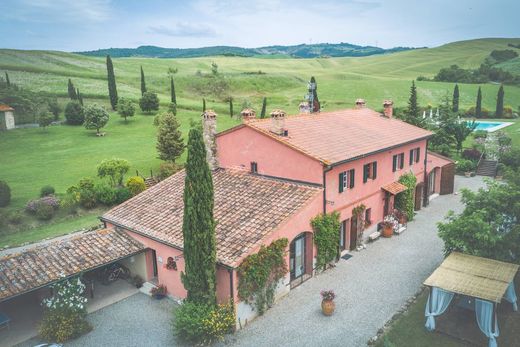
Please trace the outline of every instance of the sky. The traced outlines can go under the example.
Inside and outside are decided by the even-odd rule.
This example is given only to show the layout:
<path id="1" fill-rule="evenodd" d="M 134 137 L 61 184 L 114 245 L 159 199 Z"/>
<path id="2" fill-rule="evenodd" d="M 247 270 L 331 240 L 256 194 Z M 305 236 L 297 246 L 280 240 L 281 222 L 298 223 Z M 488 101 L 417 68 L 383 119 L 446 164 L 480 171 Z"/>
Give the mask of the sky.
<path id="1" fill-rule="evenodd" d="M 114 47 L 136 47 L 142 45 L 182 48 L 222 45 L 249 47 L 327 42 L 332 43 L 344 42 L 388 48 L 397 46 L 420 47 L 432 47 L 455 41 L 485 37 L 520 37 L 520 0 L 297 0 L 76 0 L 0 0 L 0 48 L 27 49 L 44 49 L 68 51 L 82 51 Z"/>

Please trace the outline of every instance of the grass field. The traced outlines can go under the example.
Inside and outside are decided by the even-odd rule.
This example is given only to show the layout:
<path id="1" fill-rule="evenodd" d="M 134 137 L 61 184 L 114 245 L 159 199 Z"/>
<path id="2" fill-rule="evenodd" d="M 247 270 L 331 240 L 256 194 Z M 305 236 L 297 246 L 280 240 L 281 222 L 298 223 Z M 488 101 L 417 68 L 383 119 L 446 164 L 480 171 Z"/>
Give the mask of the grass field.
<path id="1" fill-rule="evenodd" d="M 312 74 L 317 78 L 319 98 L 325 110 L 352 107 L 355 99 L 361 97 L 367 100 L 368 107 L 380 109 L 382 100 L 392 98 L 397 106 L 406 106 L 411 81 L 421 75 L 431 78 L 440 68 L 455 64 L 468 68 L 477 67 L 493 49 L 506 49 L 508 43 L 520 43 L 520 39 L 484 39 L 449 44 L 437 48 L 416 50 L 386 55 L 356 58 L 302 59 L 277 59 L 220 57 L 181 59 L 113 58 L 119 95 L 137 100 L 140 95 L 139 67 L 143 65 L 148 89 L 159 94 L 163 110 L 169 101 L 169 85 L 168 68 L 177 68 L 179 72 L 174 75 L 179 110 L 178 116 L 185 135 L 191 120 L 200 117 L 202 96 L 207 99 L 207 108 L 213 108 L 219 113 L 218 130 L 224 130 L 238 123 L 237 119 L 230 118 L 225 96 L 233 96 L 236 112 L 240 112 L 242 102 L 249 102 L 259 111 L 262 97 L 268 97 L 268 109 L 283 108 L 290 114 L 295 112 L 306 91 L 307 82 Z M 0 133 L 0 179 L 8 181 L 12 190 L 13 199 L 9 209 L 21 209 L 29 199 L 36 198 L 41 187 L 48 184 L 53 185 L 59 193 L 85 176 L 95 176 L 97 164 L 104 159 L 116 157 L 127 159 L 131 165 L 131 174 L 138 170 L 146 176 L 152 168 L 155 172 L 160 164 L 155 148 L 156 130 L 152 124 L 154 116 L 138 114 L 126 124 L 115 113 L 111 113 L 111 119 L 106 129 L 107 136 L 99 138 L 82 127 L 54 126 L 45 131 L 41 129 L 21 129 Z M 52 51 L 24 51 L 0 49 L 0 76 L 7 71 L 12 82 L 29 89 L 65 97 L 68 77 L 80 89 L 87 104 L 96 101 L 108 106 L 105 59 Z M 66 228 L 78 228 L 91 225 L 94 217 L 93 212 L 89 217 L 83 216 L 73 223 L 68 219 L 59 219 L 27 232 L 21 231 L 18 236 L 0 234 L 0 246 L 64 233 Z M 430 104 L 435 107 L 446 94 L 452 95 L 453 83 L 417 82 L 420 105 Z M 205 95 L 195 87 L 206 82 L 213 61 L 218 64 L 220 74 L 230 87 L 219 95 Z M 478 85 L 460 85 L 462 109 L 473 105 Z M 493 111 L 498 85 L 488 84 L 482 86 L 484 106 Z M 505 104 L 517 108 L 520 104 L 520 87 L 505 86 Z M 520 131 L 519 122 L 506 130 L 514 135 Z"/>

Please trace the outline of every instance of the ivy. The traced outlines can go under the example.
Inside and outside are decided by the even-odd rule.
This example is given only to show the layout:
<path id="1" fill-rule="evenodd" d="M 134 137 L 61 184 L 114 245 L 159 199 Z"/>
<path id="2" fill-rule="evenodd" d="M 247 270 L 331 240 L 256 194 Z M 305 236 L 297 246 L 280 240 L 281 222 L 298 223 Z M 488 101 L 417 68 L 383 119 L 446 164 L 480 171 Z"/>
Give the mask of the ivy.
<path id="1" fill-rule="evenodd" d="M 407 187 L 407 190 L 396 195 L 395 200 L 395 207 L 405 213 L 409 221 L 413 220 L 414 216 L 414 198 L 415 188 L 417 180 L 414 174 L 410 172 L 405 174 L 400 177 L 398 181 Z"/>
<path id="2" fill-rule="evenodd" d="M 285 253 L 288 243 L 288 238 L 282 238 L 272 242 L 269 246 L 261 246 L 259 252 L 246 257 L 239 267 L 238 272 L 239 283 L 238 288 L 238 294 L 239 298 L 249 304 L 254 306 L 260 316 L 267 310 L 267 308 L 271 307 L 274 301 L 274 295 L 276 287 L 279 281 L 286 275 L 288 271 L 285 259 Z"/>
<path id="3" fill-rule="evenodd" d="M 339 231 L 340 227 L 339 214 L 337 211 L 329 214 L 321 214 L 312 219 L 311 223 L 314 233 L 314 242 L 317 248 L 317 267 L 321 267 L 325 268 L 327 264 L 335 260 L 337 256 L 339 247 Z"/>

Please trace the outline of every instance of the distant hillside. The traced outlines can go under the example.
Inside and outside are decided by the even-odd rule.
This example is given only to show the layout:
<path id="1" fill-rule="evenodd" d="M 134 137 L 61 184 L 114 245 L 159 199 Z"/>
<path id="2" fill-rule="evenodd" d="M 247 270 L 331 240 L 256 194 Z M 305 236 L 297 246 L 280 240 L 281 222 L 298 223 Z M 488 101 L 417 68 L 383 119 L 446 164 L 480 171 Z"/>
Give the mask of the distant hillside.
<path id="1" fill-rule="evenodd" d="M 245 48 L 229 46 L 219 46 L 196 48 L 188 48 L 184 49 L 176 48 L 166 48 L 154 46 L 142 46 L 135 48 L 113 48 L 82 52 L 76 53 L 88 56 L 105 56 L 108 54 L 114 57 L 139 57 L 162 58 L 187 58 L 213 56 L 239 56 L 243 57 L 264 56 L 285 56 L 295 58 L 338 57 L 358 57 L 397 52 L 415 49 L 408 47 L 397 47 L 389 49 L 385 49 L 371 46 L 360 46 L 347 43 L 330 44 L 326 43 L 319 43 L 317 44 L 304 44 L 289 46 L 271 46 L 256 48 Z"/>

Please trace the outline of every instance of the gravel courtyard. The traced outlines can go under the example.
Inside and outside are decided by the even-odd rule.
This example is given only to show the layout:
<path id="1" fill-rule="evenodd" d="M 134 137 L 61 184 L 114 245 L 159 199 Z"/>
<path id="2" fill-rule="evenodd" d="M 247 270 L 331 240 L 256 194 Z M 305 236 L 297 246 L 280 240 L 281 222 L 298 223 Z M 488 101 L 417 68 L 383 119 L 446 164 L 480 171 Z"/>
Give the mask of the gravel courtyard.
<path id="1" fill-rule="evenodd" d="M 337 267 L 313 278 L 296 288 L 266 313 L 227 341 L 231 346 L 366 346 L 367 341 L 417 292 L 423 282 L 443 258 L 443 243 L 437 236 L 436 222 L 443 220 L 448 210 L 461 211 L 460 195 L 455 194 L 435 198 L 427 208 L 420 211 L 402 235 L 376 241 L 361 252 L 353 252 L 353 257 L 346 261 L 342 259 L 337 263 Z M 320 305 L 321 301 L 319 292 L 323 289 L 334 289 L 337 295 L 335 314 L 331 317 L 322 316 Z M 481 177 L 468 178 L 456 176 L 455 185 L 455 192 L 464 187 L 476 190 L 485 185 Z"/>

